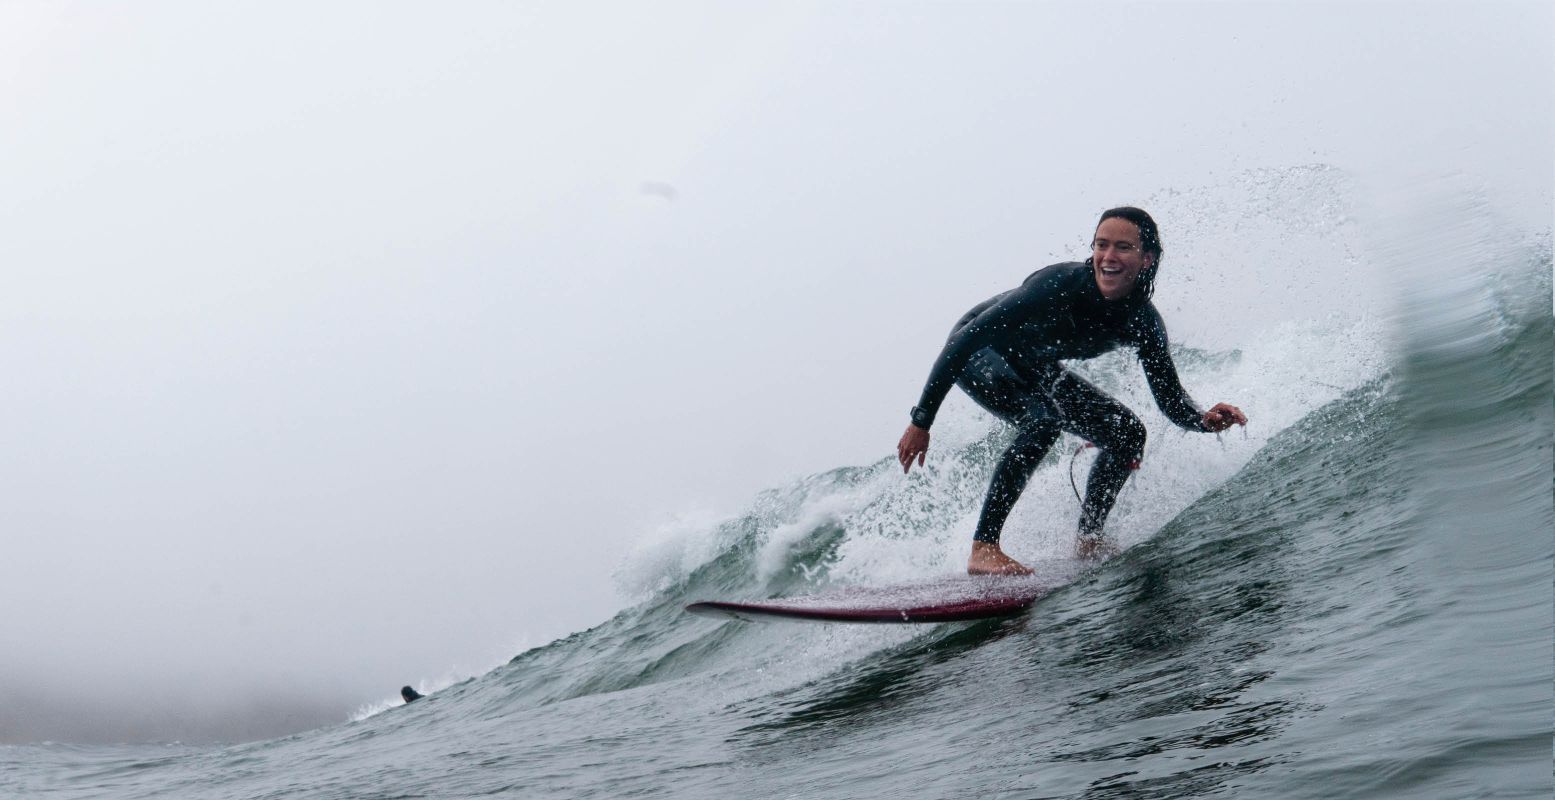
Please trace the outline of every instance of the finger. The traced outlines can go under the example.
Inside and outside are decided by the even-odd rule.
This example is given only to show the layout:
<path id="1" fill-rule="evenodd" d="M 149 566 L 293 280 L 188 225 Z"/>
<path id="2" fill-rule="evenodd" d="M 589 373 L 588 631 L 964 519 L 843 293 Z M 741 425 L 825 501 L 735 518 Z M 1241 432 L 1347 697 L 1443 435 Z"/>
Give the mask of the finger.
<path id="1" fill-rule="evenodd" d="M 926 449 L 918 454 L 918 464 L 920 467 L 924 466 L 926 458 Z"/>

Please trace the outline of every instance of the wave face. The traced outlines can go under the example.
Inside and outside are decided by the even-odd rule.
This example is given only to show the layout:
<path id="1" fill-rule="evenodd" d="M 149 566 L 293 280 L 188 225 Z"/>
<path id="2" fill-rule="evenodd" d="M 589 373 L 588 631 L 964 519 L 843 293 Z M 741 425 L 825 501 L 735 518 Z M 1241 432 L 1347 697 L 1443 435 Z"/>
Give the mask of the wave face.
<path id="1" fill-rule="evenodd" d="M 1555 593 L 1555 327 L 1551 311 L 1549 236 L 1476 251 L 1414 237 L 1422 252 L 1379 253 L 1374 264 L 1452 259 L 1475 266 L 1407 290 L 1396 320 L 1353 318 L 1297 325 L 1230 351 L 1177 350 L 1187 386 L 1223 385 L 1260 398 L 1257 428 L 1248 436 L 1179 436 L 1154 412 L 1129 356 L 1084 364 L 1088 376 L 1141 412 L 1154 438 L 1109 527 L 1128 549 L 1015 619 L 934 626 L 870 627 L 722 622 L 681 613 L 691 600 L 799 594 L 838 584 L 883 584 L 951 573 L 962 561 L 991 465 L 1009 435 L 964 402 L 947 414 L 929 468 L 903 479 L 893 461 L 832 470 L 761 495 L 738 517 L 666 532 L 629 559 L 619 577 L 641 600 L 601 625 L 519 655 L 503 667 L 409 705 L 329 729 L 226 749 L 0 747 L 0 794 L 122 797 L 463 796 L 582 797 L 1370 797 L 1549 797 Z M 1067 450 L 1041 467 L 1009 524 L 1008 548 L 1025 557 L 1059 557 L 1070 544 L 1076 511 Z M 1489 234 L 1432 226 L 1443 235 L 1482 245 Z"/>

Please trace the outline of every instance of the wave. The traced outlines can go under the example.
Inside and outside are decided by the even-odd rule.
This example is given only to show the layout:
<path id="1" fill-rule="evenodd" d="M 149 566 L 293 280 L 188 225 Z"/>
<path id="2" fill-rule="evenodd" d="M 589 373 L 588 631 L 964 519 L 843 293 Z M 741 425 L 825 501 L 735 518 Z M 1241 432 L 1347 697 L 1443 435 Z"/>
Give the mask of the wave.
<path id="1" fill-rule="evenodd" d="M 953 574 L 960 570 L 990 473 L 1011 433 L 963 399 L 952 413 L 974 421 L 938 438 L 929 466 L 904 477 L 891 457 L 866 466 L 834 469 L 761 494 L 745 513 L 710 525 L 669 528 L 626 563 L 619 580 L 643 593 L 638 602 L 603 624 L 517 656 L 501 672 L 505 702 L 545 703 L 640 686 L 771 659 L 792 633 L 774 637 L 768 628 L 710 624 L 683 614 L 684 605 L 699 599 L 773 597 L 809 593 L 837 585 L 883 585 Z M 1121 497 L 1110 526 L 1126 546 L 1146 541 L 1213 487 L 1230 478 L 1270 440 L 1265 436 L 1190 437 L 1169 432 L 1150 443 L 1145 466 Z M 1288 341 L 1315 335 L 1311 329 L 1268 339 L 1269 346 L 1216 352 L 1177 347 L 1179 366 L 1187 382 L 1227 384 L 1254 378 L 1284 382 L 1311 377 L 1283 403 L 1264 403 L 1260 423 L 1266 430 L 1302 413 L 1302 405 L 1339 393 L 1346 399 L 1375 391 L 1375 380 L 1346 391 L 1333 383 L 1362 380 L 1370 364 L 1358 363 L 1346 371 L 1299 361 L 1323 346 L 1291 348 Z M 1078 506 L 1070 487 L 1070 450 L 1055 447 L 1012 516 L 1006 541 L 1011 550 L 1037 558 L 1061 556 L 1071 547 Z M 1120 356 L 1085 364 L 1086 376 L 1152 416 L 1156 431 L 1168 426 L 1152 407 L 1133 359 Z M 843 648 L 830 664 L 912 638 L 912 633 L 874 634 L 862 650 Z M 1372 335 L 1369 319 L 1326 334 L 1346 341 Z"/>
<path id="2" fill-rule="evenodd" d="M 329 730 L 212 753 L 82 769 L 82 780 L 100 789 L 110 771 L 144 797 L 199 788 L 228 796 L 258 796 L 284 773 L 287 793 L 426 793 L 719 797 L 758 786 L 766 796 L 1330 797 L 1550 796 L 1548 711 L 1555 681 L 1555 336 L 1550 235 L 1508 240 L 1475 206 L 1449 205 L 1451 224 L 1401 225 L 1411 251 L 1326 242 L 1332 270 L 1375 269 L 1404 278 L 1399 314 L 1351 313 L 1273 324 L 1233 348 L 1174 348 L 1186 386 L 1215 386 L 1254 418 L 1246 435 L 1178 435 L 1154 409 L 1134 359 L 1122 353 L 1075 367 L 1138 412 L 1152 433 L 1143 467 L 1122 493 L 1108 529 L 1127 549 L 1014 619 L 918 626 L 743 624 L 686 615 L 682 607 L 695 599 L 788 596 L 840 585 L 880 585 L 947 575 L 962 567 L 989 472 L 1011 433 L 956 393 L 941 415 L 928 466 L 904 477 L 892 458 L 821 472 L 759 495 L 741 514 L 669 525 L 624 561 L 617 578 L 633 602 L 603 624 L 520 654 L 488 675 L 451 684 L 426 700 Z M 1071 545 L 1078 505 L 1069 487 L 1070 451 L 1057 449 L 1033 478 L 1007 527 L 1007 546 L 1027 560 L 1062 556 Z M 1313 169 L 1266 180 L 1313 203 L 1332 195 L 1334 173 Z M 1340 207 L 1303 211 L 1315 233 L 1344 240 L 1369 227 Z"/>
<path id="3" fill-rule="evenodd" d="M 1551 259 L 1548 237 L 1524 242 L 1481 279 L 1453 285 L 1447 316 L 1412 309 L 1391 320 L 1366 317 L 1287 325 L 1235 350 L 1176 349 L 1185 384 L 1230 387 L 1259 400 L 1251 436 L 1176 436 L 1152 410 L 1144 416 L 1155 436 L 1109 527 L 1129 549 L 1017 620 L 885 630 L 708 622 L 682 613 L 684 603 L 714 597 L 769 597 L 811 592 L 839 584 L 876 585 L 948 574 L 959 569 L 991 467 L 1010 433 L 961 399 L 926 468 L 904 478 L 893 459 L 827 471 L 761 495 L 745 513 L 719 522 L 668 530 L 623 567 L 622 583 L 641 592 L 640 601 L 603 625 L 516 657 L 497 677 L 503 690 L 486 698 L 493 714 L 661 685 L 672 692 L 719 685 L 732 747 L 793 766 L 815 747 L 862 742 L 933 760 L 931 728 L 1014 742 L 1093 789 L 1178 797 L 1240 786 L 1252 795 L 1315 796 L 1333 792 L 1399 797 L 1434 793 L 1464 774 L 1512 776 L 1513 785 L 1548 786 L 1548 775 L 1526 765 L 1547 758 L 1552 620 L 1552 451 L 1555 327 L 1549 307 Z M 1070 545 L 1077 505 L 1069 491 L 1067 454 L 1056 450 L 1035 476 L 1009 526 L 1008 545 L 1030 559 L 1059 555 Z M 1121 355 L 1082 365 L 1087 377 L 1141 411 L 1152 407 L 1131 359 Z M 1493 721 L 1463 708 L 1466 688 L 1498 712 Z M 909 791 L 911 783 L 874 775 L 870 792 Z M 1320 777 L 1306 790 L 1290 781 L 1291 770 Z M 1487 618 L 1522 620 L 1520 630 L 1483 625 Z M 1006 706 L 1042 720 L 1040 729 L 1005 713 Z M 1508 654 L 1489 665 L 1473 647 Z M 1171 753 L 1210 763 L 1179 767 Z M 1441 674 L 1421 675 L 1421 663 L 1443 665 Z"/>

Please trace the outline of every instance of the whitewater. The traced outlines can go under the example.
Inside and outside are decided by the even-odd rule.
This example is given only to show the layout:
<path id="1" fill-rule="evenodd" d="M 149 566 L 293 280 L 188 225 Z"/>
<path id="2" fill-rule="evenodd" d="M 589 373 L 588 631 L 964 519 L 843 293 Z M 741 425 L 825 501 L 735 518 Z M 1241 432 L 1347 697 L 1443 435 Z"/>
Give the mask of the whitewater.
<path id="1" fill-rule="evenodd" d="M 1151 433 L 1143 466 L 1122 493 L 1108 528 L 1125 550 L 1013 619 L 923 626 L 859 626 L 718 621 L 683 613 L 689 601 L 792 596 L 840 586 L 880 586 L 953 574 L 963 561 L 990 470 L 1010 434 L 956 391 L 942 413 L 927 468 L 904 477 L 889 452 L 875 463 L 834 468 L 760 494 L 733 517 L 667 526 L 619 565 L 618 581 L 634 601 L 602 624 L 525 652 L 486 674 L 446 686 L 410 706 L 382 703 L 332 727 L 235 746 L 34 744 L 0 747 L 0 796 L 82 798 L 478 797 L 1373 798 L 1550 797 L 1555 645 L 1555 341 L 1550 233 L 1510 231 L 1487 206 L 1455 195 L 1392 217 L 1357 208 L 1348 178 L 1330 167 L 1304 167 L 1249 176 L 1213 198 L 1247 218 L 1206 217 L 1203 198 L 1167 191 L 1146 206 L 1161 220 L 1179 220 L 1177 253 L 1169 226 L 1162 283 L 1208 281 L 1183 251 L 1208 260 L 1217 231 L 1261 226 L 1289 251 L 1268 270 L 1301 266 L 1332 287 L 1361 269 L 1395 275 L 1396 308 L 1370 309 L 1340 296 L 1225 347 L 1173 346 L 1184 383 L 1200 402 L 1240 402 L 1253 423 L 1218 437 L 1178 433 L 1153 406 L 1131 351 L 1070 366 L 1138 412 Z M 1089 462 L 1067 437 L 1033 478 L 1006 529 L 1006 549 L 1034 562 L 1067 555 L 1079 507 L 1069 483 Z"/>

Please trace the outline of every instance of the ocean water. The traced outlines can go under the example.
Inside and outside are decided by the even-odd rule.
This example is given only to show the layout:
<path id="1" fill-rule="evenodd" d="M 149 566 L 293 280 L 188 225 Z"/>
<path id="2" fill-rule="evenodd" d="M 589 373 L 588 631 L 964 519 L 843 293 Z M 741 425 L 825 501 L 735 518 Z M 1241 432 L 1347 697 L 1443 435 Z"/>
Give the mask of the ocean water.
<path id="1" fill-rule="evenodd" d="M 43 744 L 0 747 L 0 796 L 92 798 L 482 797 L 1061 798 L 1550 798 L 1555 785 L 1555 341 L 1549 236 L 1499 238 L 1485 216 L 1467 213 L 1396 249 L 1357 256 L 1360 266 L 1410 274 L 1394 312 L 1320 316 L 1225 350 L 1177 348 L 1186 385 L 1221 387 L 1226 399 L 1260 398 L 1251 428 L 1217 437 L 1178 434 L 1154 411 L 1128 354 L 1076 366 L 1140 412 L 1152 434 L 1144 467 L 1124 492 L 1109 526 L 1125 550 L 1013 619 L 925 626 L 859 626 L 721 621 L 682 613 L 692 600 L 797 595 L 831 586 L 880 585 L 952 574 L 962 560 L 989 471 L 1008 434 L 956 398 L 928 468 L 903 479 L 893 460 L 833 469 L 760 495 L 737 517 L 666 531 L 625 560 L 619 579 L 636 600 L 603 624 L 520 654 L 491 673 L 444 688 L 414 705 L 374 708 L 333 727 L 233 746 Z M 1034 478 L 1009 525 L 1008 549 L 1033 560 L 1063 556 L 1078 509 L 1068 483 L 1089 458 L 1067 441 Z"/>

